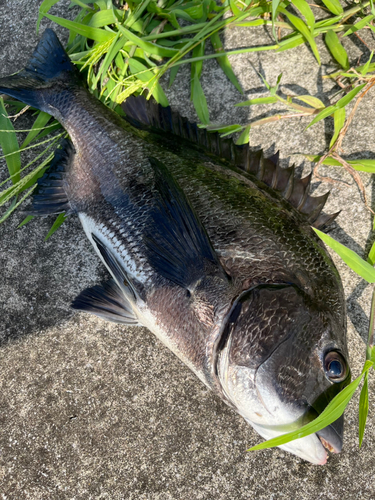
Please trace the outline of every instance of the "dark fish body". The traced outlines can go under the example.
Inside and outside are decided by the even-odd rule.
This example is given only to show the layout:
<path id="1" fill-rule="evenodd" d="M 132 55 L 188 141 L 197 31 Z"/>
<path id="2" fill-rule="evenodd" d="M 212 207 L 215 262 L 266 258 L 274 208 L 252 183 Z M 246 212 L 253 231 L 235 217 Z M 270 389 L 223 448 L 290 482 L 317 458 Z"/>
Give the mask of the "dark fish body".
<path id="1" fill-rule="evenodd" d="M 40 180 L 32 211 L 36 216 L 65 212 L 78 214 L 88 238 L 114 278 L 107 283 L 84 291 L 73 303 L 74 307 L 120 323 L 146 326 L 154 333 L 215 392 L 242 415 L 264 437 L 282 434 L 288 425 L 300 425 L 322 411 L 332 397 L 351 380 L 347 357 L 344 295 L 337 270 L 310 225 L 323 226 L 331 217 L 320 214 L 326 198 L 315 199 L 308 196 L 306 180 L 294 181 L 291 171 L 282 170 L 274 159 L 267 160 L 227 143 L 206 144 L 207 154 L 202 149 L 202 132 L 171 112 L 140 98 L 130 98 L 124 107 L 129 123 L 107 108 L 88 93 L 52 31 L 47 30 L 26 69 L 14 76 L 0 80 L 0 91 L 54 115 L 69 133 L 72 143 L 66 141 L 58 151 L 49 171 Z M 289 444 L 284 448 L 314 463 L 326 463 L 326 453 L 321 443 L 336 452 L 341 450 L 342 422 L 338 421 L 320 433 Z M 188 141 L 195 133 L 195 144 Z"/>

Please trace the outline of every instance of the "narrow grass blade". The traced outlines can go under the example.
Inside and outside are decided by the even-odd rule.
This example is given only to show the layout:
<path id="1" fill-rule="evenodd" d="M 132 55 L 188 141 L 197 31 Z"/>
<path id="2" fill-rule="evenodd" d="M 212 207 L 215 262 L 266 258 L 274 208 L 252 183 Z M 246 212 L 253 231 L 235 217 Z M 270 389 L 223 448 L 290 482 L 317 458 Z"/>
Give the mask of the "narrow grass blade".
<path id="1" fill-rule="evenodd" d="M 325 37 L 325 42 L 329 50 L 336 61 L 342 66 L 344 70 L 348 70 L 350 66 L 347 53 L 340 41 L 337 34 L 332 30 L 328 30 Z"/>
<path id="2" fill-rule="evenodd" d="M 32 220 L 33 218 L 34 220 L 34 216 L 30 215 L 29 215 L 18 225 L 17 229 L 18 227 L 18 229 L 22 227 Z"/>
<path id="3" fill-rule="evenodd" d="M 129 66 L 132 73 L 137 75 L 137 78 L 146 83 L 149 83 L 155 76 L 152 71 L 147 70 L 146 66 L 134 58 L 130 58 L 129 61 Z M 157 84 L 153 86 L 153 95 L 158 103 L 165 107 L 169 105 L 168 100 L 162 88 L 158 82 L 155 83 Z"/>
<path id="4" fill-rule="evenodd" d="M 217 58 L 217 61 L 225 74 L 239 92 L 243 95 L 243 91 L 239 82 L 233 71 L 232 67 L 229 60 L 227 56 L 222 56 Z M 218 32 L 217 32 L 210 36 L 211 42 L 216 53 L 224 52 L 223 45 L 220 39 Z"/>
<path id="5" fill-rule="evenodd" d="M 20 176 L 19 172 L 21 167 L 21 161 L 20 157 L 19 146 L 14 127 L 6 112 L 3 100 L 0 97 L 0 145 L 3 151 L 6 161 L 9 173 L 12 178 L 13 185 L 20 180 Z M 3 129 L 6 132 L 2 132 Z"/>
<path id="6" fill-rule="evenodd" d="M 37 117 L 30 131 L 21 146 L 21 150 L 22 149 L 27 146 L 41 133 L 41 129 L 43 129 L 47 124 L 51 117 L 52 116 L 47 113 L 43 112 L 39 112 Z"/>
<path id="7" fill-rule="evenodd" d="M 59 0 L 44 0 L 40 6 L 36 29 L 38 35 L 40 23 L 43 17 L 45 16 L 52 6 L 59 2 Z"/>
<path id="8" fill-rule="evenodd" d="M 103 29 L 95 28 L 79 23 L 48 14 L 44 14 L 47 18 L 66 28 L 75 32 L 89 39 L 94 40 L 101 43 L 108 41 L 115 37 L 115 33 L 111 33 Z"/>
<path id="9" fill-rule="evenodd" d="M 238 103 L 234 106 L 239 107 L 255 105 L 264 104 L 269 104 L 278 102 L 278 98 L 275 96 L 267 96 L 269 97 L 257 98 L 253 99 L 239 103 Z"/>
<path id="10" fill-rule="evenodd" d="M 245 127 L 245 128 L 236 142 L 237 145 L 248 144 L 249 142 L 249 138 L 251 126 L 249 125 Z"/>
<path id="11" fill-rule="evenodd" d="M 370 55 L 369 59 L 364 66 L 360 70 L 360 71 L 362 75 L 366 75 L 368 73 L 371 62 L 373 57 L 374 51 L 372 51 Z M 359 69 L 358 67 L 357 69 Z"/>
<path id="12" fill-rule="evenodd" d="M 367 262 L 372 266 L 374 266 L 375 262 L 375 242 L 374 242 L 371 247 L 370 251 L 367 258 Z"/>
<path id="13" fill-rule="evenodd" d="M 67 216 L 63 213 L 62 213 L 58 215 L 54 223 L 49 231 L 46 236 L 44 240 L 45 241 L 47 241 L 56 231 L 63 223 L 67 218 Z"/>
<path id="14" fill-rule="evenodd" d="M 100 28 L 108 25 L 117 23 L 117 19 L 114 14 L 112 9 L 108 9 L 97 12 L 91 17 L 91 18 L 88 24 L 88 26 L 95 28 Z"/>
<path id="15" fill-rule="evenodd" d="M 125 37 L 125 38 L 144 50 L 147 53 L 151 54 L 155 54 L 162 57 L 172 57 L 179 53 L 179 49 L 169 48 L 146 41 L 143 40 L 130 31 L 120 25 L 117 26 L 121 32 Z"/>
<path id="16" fill-rule="evenodd" d="M 321 239 L 327 245 L 338 254 L 345 263 L 355 272 L 369 283 L 375 283 L 375 270 L 369 263 L 364 260 L 357 254 L 353 251 L 332 238 L 329 235 L 322 232 L 317 229 L 313 228 L 316 233 Z"/>
<path id="17" fill-rule="evenodd" d="M 277 10 L 279 6 L 281 0 L 272 0 L 272 7 L 271 11 L 272 17 L 271 15 L 272 23 L 272 28 L 274 39 L 277 41 L 276 33 L 275 28 L 275 23 L 277 14 Z"/>
<path id="18" fill-rule="evenodd" d="M 343 126 L 344 126 L 346 113 L 345 106 L 344 108 L 340 108 L 335 111 L 333 115 L 334 121 L 334 134 L 331 140 L 330 144 L 330 148 L 332 147 L 336 140 Z"/>
<path id="19" fill-rule="evenodd" d="M 209 119 L 209 114 L 206 99 L 197 74 L 194 75 L 193 82 L 193 103 L 198 116 L 200 121 L 204 124 L 208 124 L 210 120 Z"/>
<path id="20" fill-rule="evenodd" d="M 280 446 L 294 440 L 307 436 L 320 430 L 331 424 L 341 416 L 357 388 L 364 374 L 367 373 L 373 364 L 372 362 L 366 361 L 361 375 L 353 381 L 334 397 L 321 414 L 316 419 L 297 430 L 258 444 L 246 451 L 252 451 Z"/>
<path id="21" fill-rule="evenodd" d="M 368 414 L 369 407 L 368 388 L 368 372 L 366 372 L 364 379 L 364 383 L 360 394 L 359 407 L 359 447 L 361 448 L 363 440 Z"/>

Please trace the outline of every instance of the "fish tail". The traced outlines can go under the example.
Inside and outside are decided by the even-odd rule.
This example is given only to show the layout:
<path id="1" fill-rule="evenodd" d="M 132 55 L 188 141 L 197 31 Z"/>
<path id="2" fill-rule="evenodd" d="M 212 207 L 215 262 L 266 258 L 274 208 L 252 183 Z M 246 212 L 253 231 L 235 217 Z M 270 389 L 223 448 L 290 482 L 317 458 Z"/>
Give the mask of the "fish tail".
<path id="1" fill-rule="evenodd" d="M 0 94 L 2 93 L 19 100 L 31 106 L 46 112 L 53 114 L 51 109 L 58 94 L 75 84 L 79 85 L 78 72 L 72 63 L 53 30 L 46 28 L 40 41 L 31 58 L 24 69 L 17 73 L 8 77 L 0 78 Z"/>

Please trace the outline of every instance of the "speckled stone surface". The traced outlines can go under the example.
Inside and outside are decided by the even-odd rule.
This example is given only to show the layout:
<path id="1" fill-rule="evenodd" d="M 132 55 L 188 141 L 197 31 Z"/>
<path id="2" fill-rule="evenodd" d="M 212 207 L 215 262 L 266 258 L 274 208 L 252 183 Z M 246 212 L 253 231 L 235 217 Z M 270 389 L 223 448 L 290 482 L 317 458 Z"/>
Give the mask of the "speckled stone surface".
<path id="1" fill-rule="evenodd" d="M 204 387 L 188 369 L 145 329 L 126 328 L 71 311 L 68 304 L 81 290 L 102 280 L 106 273 L 84 236 L 77 218 L 73 217 L 47 242 L 43 240 L 54 218 L 36 219 L 22 229 L 15 229 L 24 216 L 17 214 L 0 227 L 0 500 L 80 500 L 97 499 L 156 500 L 215 499 L 219 500 L 334 499 L 375 499 L 373 484 L 375 434 L 373 397 L 370 402 L 369 421 L 362 450 L 358 450 L 358 396 L 354 399 L 346 413 L 346 433 L 343 453 L 331 458 L 325 467 L 314 466 L 278 449 L 249 454 L 244 450 L 260 441 L 259 437 L 244 421 Z M 283 73 L 281 89 L 286 93 L 313 94 L 325 101 L 339 89 L 327 80 L 322 87 L 320 76 L 333 68 L 333 61 L 319 41 L 323 62 L 319 69 L 310 50 L 305 45 L 284 53 L 243 54 L 231 58 L 234 69 L 245 91 L 246 97 L 266 95 L 264 86 L 256 71 L 260 72 L 274 85 L 278 74 Z M 343 182 L 332 186 L 314 181 L 314 188 L 322 192 L 332 189 L 326 211 L 343 210 L 330 234 L 362 255 L 372 242 L 371 218 L 350 175 L 338 168 L 323 168 L 321 172 Z M 27 61 L 38 40 L 35 30 L 40 0 L 0 0 L 0 77 L 16 71 Z M 333 122 L 323 122 L 303 133 L 308 118 L 278 122 L 251 131 L 251 147 L 263 147 L 269 154 L 279 149 L 283 163 L 303 161 L 302 153 L 319 154 L 325 150 Z M 353 372 L 357 375 L 362 365 L 372 287 L 353 274 L 337 257 L 333 256 L 343 279 L 348 307 L 348 333 Z M 206 93 L 212 120 L 221 123 L 243 123 L 268 109 L 233 108 L 233 104 L 245 99 L 230 85 L 215 60 L 203 64 L 202 83 Z M 344 143 L 345 156 L 375 158 L 373 109 L 375 94 L 373 90 L 362 102 Z M 189 98 L 189 68 L 183 67 L 168 94 L 171 105 L 192 119 L 197 119 Z M 262 28 L 254 30 L 236 28 L 226 33 L 225 44 L 228 49 L 271 42 L 269 36 Z M 345 43 L 353 63 L 361 56 L 364 63 L 369 53 L 365 46 L 347 39 Z M 67 17 L 73 16 L 66 0 L 53 7 L 51 13 Z M 369 200 L 373 200 L 373 178 L 368 174 L 362 174 Z M 30 114 L 17 119 L 16 128 L 27 128 L 30 124 Z M 371 49 L 375 49 L 375 41 L 369 33 L 366 40 Z M 0 166 L 0 179 L 6 175 L 4 161 Z M 60 37 L 66 41 L 66 30 L 57 28 Z M 41 30 L 53 24 L 47 20 L 42 20 Z"/>

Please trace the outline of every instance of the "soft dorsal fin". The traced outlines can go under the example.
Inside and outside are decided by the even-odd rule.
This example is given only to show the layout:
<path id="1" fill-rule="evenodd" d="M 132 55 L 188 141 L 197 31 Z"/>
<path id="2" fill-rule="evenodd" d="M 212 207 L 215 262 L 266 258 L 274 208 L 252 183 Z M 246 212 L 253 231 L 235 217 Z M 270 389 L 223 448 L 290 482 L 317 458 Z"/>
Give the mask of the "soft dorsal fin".
<path id="1" fill-rule="evenodd" d="M 232 139 L 222 139 L 217 132 L 211 133 L 204 129 L 199 128 L 196 123 L 192 123 L 169 107 L 163 107 L 152 100 L 148 100 L 143 96 L 130 96 L 122 105 L 127 121 L 138 128 L 151 127 L 155 130 L 176 135 L 191 142 L 200 147 L 210 154 L 218 157 L 254 176 L 279 193 L 294 207 L 301 213 L 305 215 L 309 223 L 314 227 L 321 229 L 331 223 L 337 216 L 339 212 L 331 215 L 321 214 L 329 193 L 316 197 L 309 196 L 311 174 L 301 180 L 294 176 L 294 167 L 282 168 L 279 164 L 279 157 L 278 153 L 269 158 L 265 158 L 262 151 L 252 152 L 248 144 L 237 146 Z"/>
<path id="2" fill-rule="evenodd" d="M 54 214 L 58 214 L 64 212 L 68 215 L 72 210 L 65 191 L 64 183 L 65 173 L 69 165 L 73 159 L 74 153 L 73 144 L 66 139 L 61 143 L 60 148 L 56 149 L 55 154 L 50 166 L 44 175 L 37 180 L 38 185 L 35 193 L 32 199 L 32 206 L 27 214 L 41 216 Z"/>

